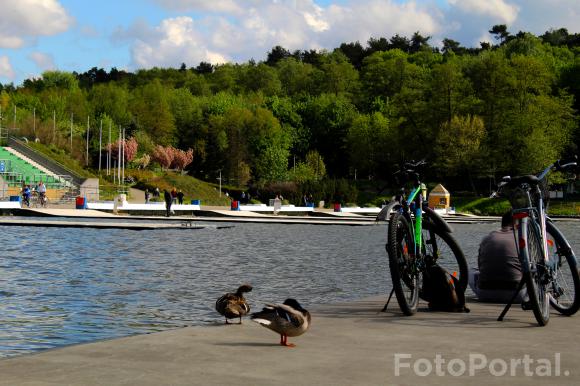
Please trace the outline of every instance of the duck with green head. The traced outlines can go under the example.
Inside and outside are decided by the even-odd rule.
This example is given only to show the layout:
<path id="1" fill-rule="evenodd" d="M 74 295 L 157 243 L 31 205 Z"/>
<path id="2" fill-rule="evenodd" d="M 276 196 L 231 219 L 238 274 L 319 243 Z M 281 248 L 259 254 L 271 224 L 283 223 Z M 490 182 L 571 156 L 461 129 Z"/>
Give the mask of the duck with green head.
<path id="1" fill-rule="evenodd" d="M 287 342 L 287 338 L 299 336 L 306 332 L 310 326 L 311 322 L 311 314 L 301 306 L 297 300 L 289 298 L 285 300 L 283 304 L 267 304 L 262 311 L 252 314 L 251 319 L 255 322 L 281 335 L 280 345 L 288 347 L 295 347 L 295 345 Z"/>

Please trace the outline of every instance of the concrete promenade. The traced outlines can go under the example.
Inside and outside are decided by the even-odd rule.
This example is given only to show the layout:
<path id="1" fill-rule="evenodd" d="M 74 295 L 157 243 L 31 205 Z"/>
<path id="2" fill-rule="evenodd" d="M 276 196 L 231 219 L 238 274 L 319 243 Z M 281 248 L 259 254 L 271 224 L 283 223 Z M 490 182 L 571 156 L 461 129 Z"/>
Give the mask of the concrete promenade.
<path id="1" fill-rule="evenodd" d="M 547 327 L 537 327 L 532 313 L 514 306 L 503 323 L 495 321 L 502 305 L 469 303 L 472 313 L 436 313 L 423 310 L 411 317 L 402 316 L 395 301 L 386 313 L 378 313 L 384 303 L 385 296 L 342 304 L 311 308 L 313 318 L 312 327 L 304 336 L 288 339 L 297 345 L 296 349 L 281 347 L 275 334 L 249 321 L 240 326 L 217 324 L 179 329 L 163 332 L 68 347 L 0 361 L 0 385 L 138 385 L 142 386 L 179 385 L 504 385 L 580 385 L 580 351 L 577 346 L 580 339 L 580 316 L 568 318 L 554 314 Z M 396 362 L 402 365 L 397 375 Z M 470 376 L 470 362 L 475 365 Z"/>

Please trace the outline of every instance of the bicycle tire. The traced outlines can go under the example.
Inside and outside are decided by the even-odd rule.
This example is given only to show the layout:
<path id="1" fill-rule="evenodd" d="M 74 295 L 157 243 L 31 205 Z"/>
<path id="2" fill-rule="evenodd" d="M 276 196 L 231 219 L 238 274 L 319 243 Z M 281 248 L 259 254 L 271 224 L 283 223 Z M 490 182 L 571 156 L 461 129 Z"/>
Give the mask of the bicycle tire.
<path id="1" fill-rule="evenodd" d="M 391 215 L 388 230 L 388 240 L 386 248 L 389 260 L 389 265 L 393 288 L 400 308 L 404 315 L 410 316 L 417 312 L 419 299 L 420 274 L 414 265 L 414 258 L 412 254 L 414 250 L 414 239 L 408 221 L 401 212 L 396 212 Z"/>
<path id="2" fill-rule="evenodd" d="M 574 315 L 580 308 L 580 275 L 578 269 L 577 260 L 568 242 L 562 233 L 551 222 L 547 222 L 546 227 L 548 238 L 548 249 L 550 261 L 555 263 L 555 272 L 552 290 L 549 294 L 550 305 L 561 314 L 567 316 Z"/>
<path id="3" fill-rule="evenodd" d="M 451 234 L 435 224 L 428 221 L 423 221 L 423 238 L 426 249 L 424 252 L 426 257 L 431 259 L 458 279 L 458 290 L 464 293 L 468 284 L 468 265 L 463 252 L 456 240 Z"/>
<path id="4" fill-rule="evenodd" d="M 538 224 L 533 220 L 528 217 L 523 217 L 518 230 L 518 239 L 522 256 L 522 273 L 525 279 L 529 301 L 535 317 L 540 326 L 544 326 L 548 323 L 550 315 L 550 305 L 545 277 L 545 271 L 546 269 L 543 256 L 540 232 Z"/>

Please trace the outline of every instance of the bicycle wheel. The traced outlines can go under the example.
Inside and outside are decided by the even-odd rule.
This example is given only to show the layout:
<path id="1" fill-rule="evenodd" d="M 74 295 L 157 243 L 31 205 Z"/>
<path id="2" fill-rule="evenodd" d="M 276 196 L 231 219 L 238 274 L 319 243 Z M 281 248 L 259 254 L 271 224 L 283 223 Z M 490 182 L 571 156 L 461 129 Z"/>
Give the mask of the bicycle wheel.
<path id="1" fill-rule="evenodd" d="M 538 224 L 528 217 L 523 217 L 518 230 L 518 239 L 521 250 L 522 258 L 522 272 L 526 282 L 526 286 L 530 304 L 539 325 L 544 326 L 548 323 L 550 307 L 547 284 L 549 282 L 547 268 L 543 257 L 540 230 Z"/>
<path id="2" fill-rule="evenodd" d="M 424 221 L 422 234 L 425 246 L 425 253 L 426 261 L 430 259 L 445 269 L 451 274 L 457 278 L 459 282 L 459 286 L 458 290 L 465 292 L 468 282 L 468 267 L 467 262 L 463 253 L 457 242 L 452 235 L 429 221 Z"/>
<path id="3" fill-rule="evenodd" d="M 409 226 L 409 223 L 402 213 L 397 212 L 390 216 L 388 231 L 388 240 L 386 247 L 389 259 L 389 265 L 393 286 L 400 309 L 407 316 L 413 315 L 417 310 L 419 298 L 420 274 L 415 265 L 414 246 L 413 234 Z"/>
<path id="4" fill-rule="evenodd" d="M 550 265 L 554 269 L 552 285 L 550 289 L 549 296 L 550 303 L 555 310 L 564 315 L 570 316 L 576 313 L 580 307 L 580 278 L 576 258 L 569 244 L 561 232 L 551 223 L 547 222 L 546 226 L 548 241 L 548 249 Z"/>

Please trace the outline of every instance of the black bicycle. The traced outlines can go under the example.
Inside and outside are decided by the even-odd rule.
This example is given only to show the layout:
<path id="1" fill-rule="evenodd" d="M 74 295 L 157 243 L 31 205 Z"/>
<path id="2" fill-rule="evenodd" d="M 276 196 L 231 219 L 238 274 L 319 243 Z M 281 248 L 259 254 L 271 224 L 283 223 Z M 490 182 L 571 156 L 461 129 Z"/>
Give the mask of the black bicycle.
<path id="1" fill-rule="evenodd" d="M 545 204 L 548 200 L 547 177 L 551 171 L 569 171 L 577 167 L 577 163 L 557 161 L 537 175 L 529 175 L 517 177 L 504 177 L 498 187 L 497 195 L 507 197 L 511 204 L 514 223 L 514 234 L 522 270 L 522 278 L 517 290 L 498 318 L 501 322 L 524 285 L 526 286 L 529 301 L 523 305 L 532 309 L 538 323 L 541 327 L 548 323 L 550 315 L 550 305 L 560 313 L 569 316 L 575 314 L 580 307 L 580 281 L 577 261 L 570 245 L 564 236 L 547 216 Z"/>
<path id="2" fill-rule="evenodd" d="M 464 254 L 452 234 L 452 230 L 442 217 L 433 210 L 427 206 L 425 199 L 426 190 L 420 180 L 418 169 L 425 165 L 424 161 L 405 163 L 403 168 L 395 173 L 401 182 L 409 182 L 413 185 L 408 197 L 404 187 L 398 196 L 381 210 L 377 217 L 378 221 L 389 219 L 388 234 L 388 240 L 386 245 L 393 288 L 383 311 L 387 307 L 394 292 L 401 310 L 406 315 L 413 315 L 417 310 L 419 297 L 422 292 L 422 282 L 423 274 L 427 268 L 436 263 L 458 279 L 458 286 L 455 290 L 464 293 L 468 282 L 468 267 Z"/>

